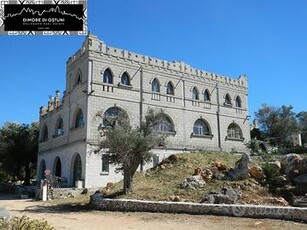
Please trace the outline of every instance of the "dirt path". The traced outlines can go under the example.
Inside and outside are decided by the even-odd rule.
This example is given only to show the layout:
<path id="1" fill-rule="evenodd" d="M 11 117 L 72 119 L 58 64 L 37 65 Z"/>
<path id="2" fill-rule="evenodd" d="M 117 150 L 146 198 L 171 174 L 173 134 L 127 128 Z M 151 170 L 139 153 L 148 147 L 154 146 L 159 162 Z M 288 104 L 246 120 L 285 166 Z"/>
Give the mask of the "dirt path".
<path id="1" fill-rule="evenodd" d="M 57 229 L 86 230 L 98 230 L 102 229 L 115 230 L 137 229 L 144 230 L 154 230 L 158 229 L 177 230 L 185 230 L 189 229 L 198 230 L 210 229 L 214 230 L 233 229 L 243 230 L 256 228 L 259 230 L 279 229 L 277 230 L 288 229 L 294 230 L 303 229 L 307 229 L 307 225 L 305 224 L 286 221 L 238 218 L 215 216 L 201 216 L 181 214 L 140 213 L 132 213 L 110 212 L 94 211 L 88 210 L 88 208 L 79 206 L 75 207 L 62 205 L 55 205 L 49 202 L 35 201 L 30 199 L 22 200 L 12 196 L 5 196 L 0 194 L 0 207 L 4 207 L 10 212 L 12 216 L 19 216 L 26 215 L 32 218 L 40 219 L 44 219 Z"/>

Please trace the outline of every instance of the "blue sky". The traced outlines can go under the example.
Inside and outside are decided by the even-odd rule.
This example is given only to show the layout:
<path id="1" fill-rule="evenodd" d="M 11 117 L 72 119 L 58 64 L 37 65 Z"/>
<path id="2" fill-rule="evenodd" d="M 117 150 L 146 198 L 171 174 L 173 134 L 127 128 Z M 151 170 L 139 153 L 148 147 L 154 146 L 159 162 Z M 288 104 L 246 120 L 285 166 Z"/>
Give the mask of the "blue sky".
<path id="1" fill-rule="evenodd" d="M 247 74 L 249 82 L 249 114 L 252 115 L 265 103 L 273 106 L 294 105 L 294 112 L 307 111 L 306 89 L 307 81 L 307 1 L 300 0 L 175 0 L 88 0 L 88 20 L 89 30 L 110 46 L 121 48 L 154 57 L 170 61 L 181 60 L 196 68 L 236 78 L 242 74 Z M 0 36 L 0 77 L 2 85 L 0 115 L 0 125 L 7 121 L 22 123 L 29 123 L 38 119 L 39 107 L 47 104 L 49 95 L 53 95 L 58 88 L 62 93 L 65 89 L 65 67 L 67 59 L 81 46 L 85 36 Z"/>

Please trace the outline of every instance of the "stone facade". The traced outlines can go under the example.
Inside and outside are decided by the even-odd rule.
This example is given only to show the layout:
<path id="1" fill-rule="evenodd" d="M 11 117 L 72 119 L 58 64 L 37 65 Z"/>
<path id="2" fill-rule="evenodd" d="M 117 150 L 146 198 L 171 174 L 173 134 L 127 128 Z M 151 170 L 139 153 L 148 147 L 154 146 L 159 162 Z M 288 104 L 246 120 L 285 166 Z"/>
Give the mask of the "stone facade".
<path id="1" fill-rule="evenodd" d="M 51 97 L 47 107 L 40 107 L 40 139 L 38 159 L 38 179 L 42 178 L 42 172 L 48 168 L 54 176 L 65 177 L 69 186 L 74 186 L 76 181 L 83 181 L 83 186 L 87 188 L 103 186 L 108 182 L 113 182 L 121 179 L 122 175 L 114 172 L 114 167 L 104 168 L 109 166 L 103 164 L 103 153 L 97 154 L 93 152 L 97 143 L 98 127 L 103 123 L 101 118 L 96 115 L 99 113 L 104 114 L 111 110 L 122 111 L 127 115 L 131 124 L 137 127 L 149 108 L 163 109 L 163 121 L 157 130 L 168 134 L 166 149 L 155 149 L 156 160 L 161 160 L 171 154 L 185 151 L 202 150 L 245 151 L 244 143 L 250 140 L 247 92 L 248 86 L 246 75 L 235 79 L 195 69 L 183 62 L 170 62 L 107 46 L 94 35 L 88 34 L 80 50 L 67 60 L 66 89 L 62 98 L 57 90 L 55 98 Z M 151 167 L 153 163 L 146 166 Z"/>

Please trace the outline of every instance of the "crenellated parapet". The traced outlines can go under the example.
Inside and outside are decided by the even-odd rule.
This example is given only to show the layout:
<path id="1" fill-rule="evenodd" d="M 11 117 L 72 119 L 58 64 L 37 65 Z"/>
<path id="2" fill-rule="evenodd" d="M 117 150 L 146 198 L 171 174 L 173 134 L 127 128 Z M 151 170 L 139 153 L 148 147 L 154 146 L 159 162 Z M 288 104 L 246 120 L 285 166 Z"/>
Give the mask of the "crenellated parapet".
<path id="1" fill-rule="evenodd" d="M 130 61 L 137 64 L 150 67 L 167 70 L 172 72 L 173 71 L 182 73 L 186 77 L 191 77 L 204 78 L 219 83 L 233 85 L 247 89 L 248 87 L 247 77 L 244 75 L 240 75 L 237 79 L 209 72 L 191 67 L 190 65 L 182 61 L 172 61 L 172 62 L 155 58 L 125 50 L 108 46 L 95 35 L 89 33 L 82 46 L 75 54 L 68 59 L 67 63 L 68 65 L 72 63 L 78 59 L 86 52 L 92 52 L 107 56 Z"/>
<path id="2" fill-rule="evenodd" d="M 48 105 L 46 106 L 41 106 L 40 109 L 40 116 L 42 117 L 46 115 L 50 112 L 56 109 L 61 106 L 62 102 L 61 100 L 60 91 L 58 90 L 56 90 L 55 95 L 55 97 L 51 95 L 49 97 Z"/>

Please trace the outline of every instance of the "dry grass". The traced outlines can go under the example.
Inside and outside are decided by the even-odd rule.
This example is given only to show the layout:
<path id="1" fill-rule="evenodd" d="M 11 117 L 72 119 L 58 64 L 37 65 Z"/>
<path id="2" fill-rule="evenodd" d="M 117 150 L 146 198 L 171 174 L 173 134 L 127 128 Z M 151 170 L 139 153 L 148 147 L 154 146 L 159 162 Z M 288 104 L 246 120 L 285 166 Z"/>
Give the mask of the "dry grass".
<path id="1" fill-rule="evenodd" d="M 191 176 L 196 168 L 204 168 L 216 161 L 226 163 L 229 167 L 233 167 L 238 159 L 242 156 L 238 154 L 220 153 L 214 152 L 210 153 L 206 152 L 206 153 L 177 154 L 178 160 L 172 164 L 166 165 L 164 169 L 156 168 L 150 170 L 145 173 L 137 173 L 134 177 L 134 193 L 127 195 L 116 195 L 116 198 L 120 198 L 146 200 L 170 201 L 175 196 L 179 196 L 181 201 L 194 202 L 200 202 L 204 196 L 204 194 L 212 190 L 228 186 L 241 189 L 243 193 L 243 197 L 239 202 L 243 203 L 259 204 L 268 203 L 266 198 L 271 197 L 266 188 L 262 187 L 259 183 L 252 179 L 242 181 L 212 180 L 207 183 L 203 188 L 193 189 L 184 189 L 180 188 L 180 184 L 186 177 Z M 122 181 L 109 188 L 106 194 L 111 196 L 115 194 L 119 194 L 122 189 Z M 251 165 L 256 164 L 253 161 Z"/>

